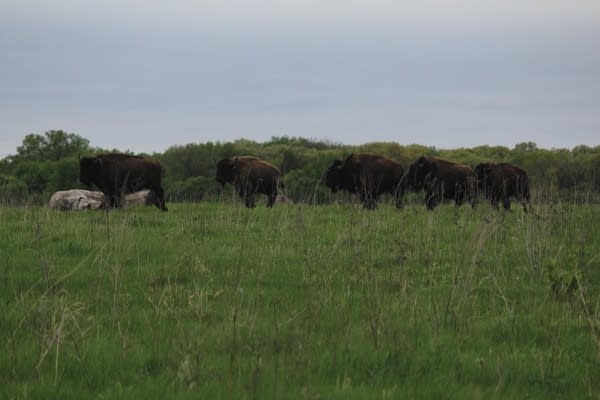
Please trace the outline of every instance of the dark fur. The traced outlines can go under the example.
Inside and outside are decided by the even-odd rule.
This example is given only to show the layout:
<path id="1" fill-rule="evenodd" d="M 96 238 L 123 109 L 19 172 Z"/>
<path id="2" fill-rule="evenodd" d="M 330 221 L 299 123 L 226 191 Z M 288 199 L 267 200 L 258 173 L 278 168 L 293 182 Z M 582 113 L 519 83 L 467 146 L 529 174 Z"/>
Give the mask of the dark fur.
<path id="1" fill-rule="evenodd" d="M 525 211 L 531 208 L 530 201 L 529 182 L 527 174 L 523 169 L 515 165 L 507 163 L 482 163 L 476 166 L 475 171 L 478 176 L 479 187 L 494 207 L 498 208 L 499 201 L 502 200 L 503 206 L 506 210 L 510 210 L 510 202 L 509 197 L 514 196 L 520 201 Z"/>
<path id="2" fill-rule="evenodd" d="M 380 194 L 389 193 L 395 197 L 396 208 L 402 206 L 403 187 L 401 183 L 405 171 L 402 164 L 387 158 L 366 153 L 350 154 L 344 161 L 335 160 L 326 172 L 325 183 L 334 193 L 339 189 L 348 191 L 359 196 L 364 208 L 375 209 Z"/>
<path id="3" fill-rule="evenodd" d="M 275 202 L 281 178 L 281 171 L 273 165 L 256 157 L 241 156 L 239 157 L 227 158 L 220 160 L 217 164 L 216 180 L 223 186 L 227 183 L 232 183 L 240 196 L 244 201 L 245 205 L 250 208 L 255 206 L 255 193 L 261 193 L 268 196 L 267 207 L 272 207 Z"/>
<path id="4" fill-rule="evenodd" d="M 101 154 L 94 157 L 85 157 L 80 159 L 80 181 L 87 186 L 94 184 L 102 191 L 111 207 L 120 207 L 122 203 L 122 197 L 126 194 L 135 192 L 144 189 L 151 189 L 155 194 L 154 204 L 163 211 L 167 211 L 164 196 L 164 191 L 161 185 L 162 168 L 158 160 L 148 157 L 127 155 L 127 154 L 112 153 L 110 154 Z"/>
<path id="5" fill-rule="evenodd" d="M 433 209 L 444 199 L 454 199 L 456 207 L 462 205 L 467 198 L 473 208 L 476 206 L 477 192 L 477 176 L 473 170 L 468 166 L 452 162 L 436 157 L 427 157 L 423 156 L 410 165 L 406 178 L 406 186 L 414 191 L 425 190 L 425 203 L 428 209 Z"/>

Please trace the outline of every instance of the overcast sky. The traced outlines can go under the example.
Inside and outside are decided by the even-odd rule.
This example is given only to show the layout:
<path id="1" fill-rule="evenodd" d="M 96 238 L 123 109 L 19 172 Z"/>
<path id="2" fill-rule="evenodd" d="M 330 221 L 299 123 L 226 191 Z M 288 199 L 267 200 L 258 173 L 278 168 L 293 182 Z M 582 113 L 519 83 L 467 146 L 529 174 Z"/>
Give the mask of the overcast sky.
<path id="1" fill-rule="evenodd" d="M 300 136 L 350 144 L 380 141 L 432 145 L 442 149 L 485 144 L 511 146 L 522 141 L 533 141 L 542 147 L 572 147 L 579 144 L 600 145 L 600 0 L 463 0 L 377 1 L 330 0 L 308 1 L 264 0 L 211 1 L 155 0 L 63 0 L 49 1 L 3 0 L 0 15 L 0 158 L 13 153 L 25 135 L 58 128 L 84 136 L 95 146 L 140 152 L 163 151 L 171 145 L 242 138 L 264 141 L 273 136 Z"/>

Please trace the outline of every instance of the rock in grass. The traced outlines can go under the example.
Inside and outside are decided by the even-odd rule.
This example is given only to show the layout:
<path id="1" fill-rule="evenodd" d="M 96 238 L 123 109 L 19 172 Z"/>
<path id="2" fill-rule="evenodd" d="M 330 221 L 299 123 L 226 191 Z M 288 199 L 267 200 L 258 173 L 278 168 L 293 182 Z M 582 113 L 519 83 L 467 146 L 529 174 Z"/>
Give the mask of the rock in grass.
<path id="1" fill-rule="evenodd" d="M 65 191 L 58 191 L 52 195 L 47 205 L 51 209 L 63 211 L 74 211 L 86 209 L 104 209 L 106 206 L 104 193 L 97 191 L 91 191 L 79 189 L 74 189 Z M 140 191 L 128 194 L 124 198 L 124 206 L 143 205 L 153 205 L 155 195 L 153 191 L 149 190 Z"/>

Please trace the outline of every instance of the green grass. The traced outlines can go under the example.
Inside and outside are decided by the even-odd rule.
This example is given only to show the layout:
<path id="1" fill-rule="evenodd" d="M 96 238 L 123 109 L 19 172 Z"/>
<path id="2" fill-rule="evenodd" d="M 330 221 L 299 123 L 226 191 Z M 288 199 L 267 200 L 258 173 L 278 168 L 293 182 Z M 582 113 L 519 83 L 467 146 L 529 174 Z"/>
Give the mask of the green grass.
<path id="1" fill-rule="evenodd" d="M 483 204 L 476 211 L 444 205 L 432 212 L 413 204 L 399 212 L 387 204 L 370 213 L 354 205 L 258 207 L 249 211 L 237 203 L 203 203 L 171 205 L 167 214 L 150 207 L 109 212 L 56 212 L 41 208 L 0 208 L 0 399 L 157 398 L 297 398 L 301 399 L 482 398 L 600 398 L 600 207 L 584 205 L 539 205 L 534 214 L 498 212 Z"/>

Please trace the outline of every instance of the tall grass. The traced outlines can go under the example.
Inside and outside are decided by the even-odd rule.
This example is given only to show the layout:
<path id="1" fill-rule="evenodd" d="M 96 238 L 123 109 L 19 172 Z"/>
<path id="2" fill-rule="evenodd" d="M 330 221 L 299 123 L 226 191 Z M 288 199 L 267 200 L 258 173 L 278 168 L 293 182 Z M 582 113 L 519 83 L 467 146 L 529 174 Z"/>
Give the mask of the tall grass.
<path id="1" fill-rule="evenodd" d="M 399 211 L 386 203 L 370 213 L 355 205 L 257 207 L 249 211 L 236 202 L 193 204 L 172 204 L 167 214 L 148 208 L 101 212 L 56 212 L 41 208 L 0 208 L 0 347 L 0 398 L 386 398 L 597 398 L 600 391 L 600 207 L 582 204 L 536 204 L 534 213 L 495 211 L 484 203 L 475 210 L 444 205 L 431 212 L 416 204 Z"/>

